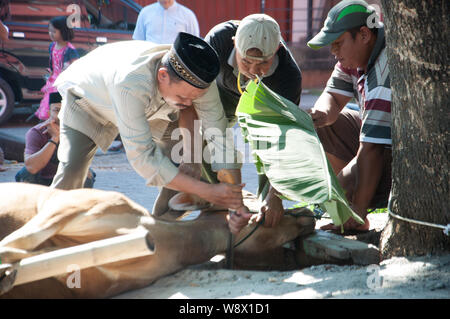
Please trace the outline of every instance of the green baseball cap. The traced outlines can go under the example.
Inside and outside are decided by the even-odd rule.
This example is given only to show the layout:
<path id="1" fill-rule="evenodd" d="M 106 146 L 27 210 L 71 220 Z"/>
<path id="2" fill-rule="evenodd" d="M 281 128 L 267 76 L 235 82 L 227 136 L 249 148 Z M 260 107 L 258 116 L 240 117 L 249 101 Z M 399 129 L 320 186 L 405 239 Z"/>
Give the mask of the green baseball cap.
<path id="1" fill-rule="evenodd" d="M 344 0 L 333 7 L 329 12 L 322 29 L 316 36 L 307 43 L 308 46 L 313 49 L 319 49 L 330 44 L 338 38 L 349 29 L 367 24 L 368 17 L 376 11 L 364 1 L 360 0 Z"/>

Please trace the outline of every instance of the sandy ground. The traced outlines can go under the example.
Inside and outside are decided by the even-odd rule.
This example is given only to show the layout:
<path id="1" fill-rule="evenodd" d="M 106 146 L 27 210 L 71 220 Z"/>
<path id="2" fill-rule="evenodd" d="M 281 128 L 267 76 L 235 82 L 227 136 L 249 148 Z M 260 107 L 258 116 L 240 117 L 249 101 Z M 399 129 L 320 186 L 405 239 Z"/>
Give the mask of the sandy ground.
<path id="1" fill-rule="evenodd" d="M 196 265 L 159 279 L 153 284 L 145 288 L 125 293 L 115 298 L 246 298 L 250 299 L 297 298 L 450 298 L 450 254 L 441 256 L 426 256 L 410 258 L 394 258 L 383 261 L 380 265 L 364 266 L 341 266 L 326 264 L 293 271 L 248 271 L 223 269 L 224 260 L 219 260 L 223 256 L 218 256 L 206 264 Z M 157 190 L 146 187 L 144 181 L 131 169 L 123 153 L 110 155 L 99 155 L 94 158 L 93 167 L 97 174 L 96 188 L 120 191 L 150 210 Z M 247 189 L 254 192 L 256 185 L 256 177 L 251 164 L 244 164 L 243 177 Z M 0 173 L 0 182 L 10 182 L 14 180 L 14 175 L 24 164 L 5 164 L 7 171 Z M 381 230 L 387 220 L 386 214 L 370 214 L 369 218 L 373 228 Z M 318 226 L 329 221 L 319 221 Z"/>
<path id="2" fill-rule="evenodd" d="M 450 298 L 450 255 L 436 257 L 394 258 L 384 261 L 379 266 L 352 266 L 322 265 L 309 267 L 302 270 L 282 272 L 225 270 L 226 269 L 208 269 L 209 265 L 203 265 L 189 268 L 172 275 L 160 279 L 151 286 L 123 294 L 116 298 L 228 298 L 263 299 L 286 298 L 419 298 Z"/>

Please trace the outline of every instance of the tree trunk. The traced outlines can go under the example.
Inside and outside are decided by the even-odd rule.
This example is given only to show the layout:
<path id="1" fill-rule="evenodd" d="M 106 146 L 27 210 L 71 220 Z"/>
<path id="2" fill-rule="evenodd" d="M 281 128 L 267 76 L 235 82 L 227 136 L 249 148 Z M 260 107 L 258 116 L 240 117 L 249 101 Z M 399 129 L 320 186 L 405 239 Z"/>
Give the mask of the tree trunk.
<path id="1" fill-rule="evenodd" d="M 382 0 L 386 37 L 386 41 L 392 93 L 392 122 L 393 160 L 392 212 L 403 217 L 437 224 L 445 226 L 450 223 L 449 196 L 448 130 L 449 120 L 449 40 L 448 33 L 450 0 Z M 443 230 L 426 226 L 421 226 L 389 217 L 389 221 L 382 234 L 380 247 L 383 257 L 435 254 L 450 250 L 450 237 L 444 235 Z"/>

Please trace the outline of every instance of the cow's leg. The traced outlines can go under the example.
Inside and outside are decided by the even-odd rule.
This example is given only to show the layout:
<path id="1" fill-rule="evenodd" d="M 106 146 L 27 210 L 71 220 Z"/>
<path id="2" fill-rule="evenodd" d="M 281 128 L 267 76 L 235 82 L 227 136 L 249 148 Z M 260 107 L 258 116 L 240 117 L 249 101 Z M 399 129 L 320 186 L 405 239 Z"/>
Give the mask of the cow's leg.
<path id="1" fill-rule="evenodd" d="M 171 265 L 179 267 L 202 263 L 214 256 L 225 252 L 227 248 L 227 241 L 229 233 L 226 211 L 221 212 L 204 212 L 194 221 L 185 221 L 169 222 L 154 218 L 142 217 L 142 225 L 149 230 L 152 237 L 155 251 L 153 266 L 162 268 Z M 267 256 L 258 264 L 265 263 L 270 267 L 270 254 L 278 250 L 282 245 L 298 237 L 314 232 L 315 222 L 312 212 L 306 209 L 302 209 L 301 216 L 285 216 L 277 227 L 270 228 L 261 226 L 240 245 L 235 248 L 236 257 L 243 260 L 250 259 L 254 256 L 261 255 Z M 250 233 L 255 225 L 246 226 L 236 237 L 234 244 L 238 243 Z M 158 260 L 163 261 L 158 266 Z"/>
<path id="2" fill-rule="evenodd" d="M 34 202 L 35 211 L 40 211 L 22 227 L 4 238 L 0 243 L 4 253 L 0 258 L 5 262 L 11 263 L 28 256 L 44 252 L 40 249 L 46 245 L 52 249 L 58 249 L 119 235 L 139 227 L 141 217 L 150 215 L 143 207 L 135 203 L 122 194 L 89 189 L 84 189 L 69 191 L 64 191 L 47 188 L 31 187 L 26 187 L 28 194 L 27 199 Z M 52 298 L 60 296 L 75 297 L 73 296 L 100 297 L 105 296 L 120 280 L 120 266 L 114 273 L 103 267 L 93 267 L 81 271 L 83 286 L 79 289 L 70 289 L 66 284 L 68 274 L 15 287 L 5 296 L 34 297 L 45 297 Z M 51 192 L 49 197 L 39 199 L 39 194 Z M 20 206 L 16 206 L 15 210 L 20 210 Z M 45 287 L 45 294 L 40 290 Z"/>

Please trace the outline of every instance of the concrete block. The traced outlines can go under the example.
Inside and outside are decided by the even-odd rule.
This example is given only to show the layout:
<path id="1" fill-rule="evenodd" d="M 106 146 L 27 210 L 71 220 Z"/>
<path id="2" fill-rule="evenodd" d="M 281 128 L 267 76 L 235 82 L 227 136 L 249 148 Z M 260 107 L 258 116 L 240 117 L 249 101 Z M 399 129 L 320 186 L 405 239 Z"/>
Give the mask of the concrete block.
<path id="1" fill-rule="evenodd" d="M 349 239 L 342 236 L 321 230 L 317 230 L 312 234 L 303 239 L 303 247 L 306 255 L 327 260 L 331 260 L 335 259 L 343 261 L 347 261 L 351 263 L 361 265 L 378 264 L 380 261 L 380 254 L 379 250 L 376 246 L 355 240 Z"/>

